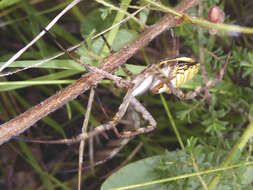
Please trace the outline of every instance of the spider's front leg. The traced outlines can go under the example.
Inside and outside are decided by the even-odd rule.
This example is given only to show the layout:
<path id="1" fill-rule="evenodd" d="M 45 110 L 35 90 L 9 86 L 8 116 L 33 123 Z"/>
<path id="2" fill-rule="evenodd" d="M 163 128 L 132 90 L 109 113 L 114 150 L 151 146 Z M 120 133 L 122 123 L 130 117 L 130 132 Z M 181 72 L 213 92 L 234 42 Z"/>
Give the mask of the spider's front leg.
<path id="1" fill-rule="evenodd" d="M 169 88 L 171 90 L 167 93 L 170 93 L 174 95 L 180 99 L 185 99 L 185 95 L 183 91 L 179 88 L 176 88 L 171 85 Z M 167 85 L 168 87 L 168 84 Z"/>

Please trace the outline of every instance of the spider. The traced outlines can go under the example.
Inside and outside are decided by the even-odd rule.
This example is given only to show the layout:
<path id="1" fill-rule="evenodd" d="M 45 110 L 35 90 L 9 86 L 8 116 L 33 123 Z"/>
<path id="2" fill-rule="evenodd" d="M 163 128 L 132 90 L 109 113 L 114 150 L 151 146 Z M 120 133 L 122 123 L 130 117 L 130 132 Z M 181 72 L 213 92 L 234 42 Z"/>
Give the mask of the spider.
<path id="1" fill-rule="evenodd" d="M 42 141 L 36 140 L 33 142 L 45 143 L 68 144 L 79 142 L 79 141 L 88 139 L 98 134 L 111 129 L 116 129 L 116 126 L 125 114 L 129 105 L 133 106 L 134 109 L 142 114 L 143 118 L 149 122 L 149 126 L 140 128 L 134 131 L 125 131 L 120 134 L 116 132 L 120 137 L 128 138 L 136 135 L 149 132 L 155 129 L 157 124 L 155 120 L 152 116 L 146 109 L 135 97 L 140 95 L 148 91 L 150 91 L 154 94 L 164 93 L 162 92 L 173 94 L 182 99 L 186 98 L 189 99 L 189 97 L 185 97 L 184 93 L 179 89 L 181 85 L 193 78 L 198 71 L 200 67 L 200 63 L 194 59 L 189 57 L 177 57 L 170 59 L 169 58 L 162 60 L 156 64 L 152 64 L 146 67 L 142 72 L 135 76 L 133 78 L 131 81 L 125 80 L 121 78 L 98 70 L 90 66 L 89 65 L 87 69 L 93 72 L 100 72 L 108 78 L 115 80 L 118 85 L 129 88 L 120 106 L 118 111 L 115 115 L 112 120 L 95 128 L 94 130 L 88 133 L 83 133 L 76 137 L 71 139 L 56 140 Z"/>

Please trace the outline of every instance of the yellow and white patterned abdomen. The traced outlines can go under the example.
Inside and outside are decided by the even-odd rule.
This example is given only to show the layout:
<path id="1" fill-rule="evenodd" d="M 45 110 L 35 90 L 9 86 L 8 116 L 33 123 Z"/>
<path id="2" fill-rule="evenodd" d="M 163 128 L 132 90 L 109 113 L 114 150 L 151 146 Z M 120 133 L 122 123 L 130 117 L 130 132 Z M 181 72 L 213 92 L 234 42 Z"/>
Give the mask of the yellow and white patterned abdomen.
<path id="1" fill-rule="evenodd" d="M 175 88 L 179 88 L 180 86 L 193 78 L 199 70 L 200 66 L 200 63 L 197 63 L 194 59 L 185 57 L 179 57 L 181 58 L 177 58 L 178 64 L 177 64 L 173 66 L 172 65 L 170 69 L 166 68 L 165 70 L 167 71 L 170 70 L 170 73 L 166 75 L 169 77 L 171 77 L 170 82 L 171 85 Z M 170 91 L 170 89 L 166 84 L 164 81 L 158 80 L 151 88 L 151 92 L 155 94 L 157 94 Z M 161 62 L 163 64 L 170 63 L 165 61 L 165 63 Z M 169 68 L 169 64 L 165 65 Z M 174 61 L 176 60 L 175 58 Z"/>
<path id="2" fill-rule="evenodd" d="M 193 78 L 199 69 L 200 65 L 195 59 L 186 57 L 180 57 L 173 59 L 168 59 L 160 61 L 158 64 L 150 65 L 132 80 L 135 85 L 133 92 L 133 96 L 137 96 L 140 95 L 148 90 L 155 94 L 166 92 L 170 93 L 172 88 L 179 88 L 183 84 Z"/>

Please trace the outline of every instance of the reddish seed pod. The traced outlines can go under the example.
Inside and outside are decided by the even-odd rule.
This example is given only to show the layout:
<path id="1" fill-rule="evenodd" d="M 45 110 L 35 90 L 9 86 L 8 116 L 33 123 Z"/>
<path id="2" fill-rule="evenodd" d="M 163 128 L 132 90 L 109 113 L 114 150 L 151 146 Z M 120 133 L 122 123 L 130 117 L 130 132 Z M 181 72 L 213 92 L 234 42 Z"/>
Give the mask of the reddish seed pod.
<path id="1" fill-rule="evenodd" d="M 223 23 L 224 21 L 225 14 L 224 13 L 219 7 L 215 6 L 213 7 L 211 7 L 208 14 L 208 19 L 210 22 L 217 23 Z"/>
<path id="2" fill-rule="evenodd" d="M 225 15 L 224 13 L 219 7 L 215 6 L 213 7 L 211 7 L 208 14 L 208 19 L 210 22 L 217 23 L 223 23 L 224 21 Z M 217 30 L 213 28 L 210 28 L 209 30 L 210 34 L 214 35 L 215 34 L 217 33 Z"/>

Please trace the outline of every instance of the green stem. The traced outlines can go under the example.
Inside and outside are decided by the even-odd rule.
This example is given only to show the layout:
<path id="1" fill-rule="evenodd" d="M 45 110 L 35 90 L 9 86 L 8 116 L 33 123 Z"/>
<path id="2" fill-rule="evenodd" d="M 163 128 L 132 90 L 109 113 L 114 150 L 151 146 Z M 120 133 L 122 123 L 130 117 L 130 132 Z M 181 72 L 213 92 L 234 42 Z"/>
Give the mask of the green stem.
<path id="1" fill-rule="evenodd" d="M 177 128 L 174 120 L 171 113 L 165 100 L 163 95 L 161 94 L 160 93 L 160 97 L 162 101 L 164 107 L 166 111 L 168 117 L 172 126 L 173 130 L 175 133 L 180 145 L 183 150 L 185 149 L 182 139 L 179 132 Z"/>
<path id="2" fill-rule="evenodd" d="M 186 174 L 178 176 L 172 177 L 167 178 L 143 183 L 122 187 L 110 189 L 111 190 L 124 190 L 135 189 L 139 187 L 141 187 L 143 189 L 144 186 L 149 186 L 157 184 L 166 183 L 164 182 L 174 181 L 182 179 L 191 178 L 189 177 L 194 177 L 202 175 L 211 174 L 215 172 L 218 172 L 227 170 L 235 168 L 237 168 L 245 166 L 251 166 L 253 163 L 253 162 L 248 162 L 244 164 L 238 164 L 226 167 L 216 169 L 212 169 L 204 171 L 200 171 L 200 172 Z"/>
<path id="3" fill-rule="evenodd" d="M 247 27 L 243 27 L 236 25 L 231 25 L 219 23 L 214 23 L 207 21 L 207 20 L 195 17 L 191 17 L 185 14 L 183 14 L 179 12 L 165 6 L 161 4 L 151 0 L 144 0 L 154 6 L 159 8 L 175 16 L 177 16 L 183 18 L 185 22 L 186 21 L 206 27 L 211 28 L 223 30 L 225 30 L 229 32 L 235 32 L 249 34 L 253 34 L 253 28 Z"/>

